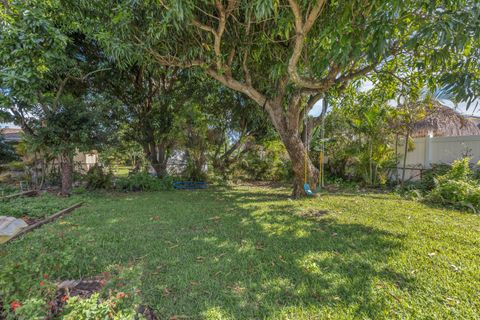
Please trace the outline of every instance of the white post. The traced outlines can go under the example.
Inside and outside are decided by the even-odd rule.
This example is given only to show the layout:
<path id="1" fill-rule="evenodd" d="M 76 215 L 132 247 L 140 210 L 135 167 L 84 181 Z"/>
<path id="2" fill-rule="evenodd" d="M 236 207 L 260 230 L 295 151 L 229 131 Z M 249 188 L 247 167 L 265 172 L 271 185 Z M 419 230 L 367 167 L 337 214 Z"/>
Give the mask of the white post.
<path id="1" fill-rule="evenodd" d="M 425 147 L 424 164 L 424 168 L 431 168 L 431 149 L 432 151 L 431 144 L 431 140 L 433 136 L 433 133 L 429 132 L 425 137 Z"/>

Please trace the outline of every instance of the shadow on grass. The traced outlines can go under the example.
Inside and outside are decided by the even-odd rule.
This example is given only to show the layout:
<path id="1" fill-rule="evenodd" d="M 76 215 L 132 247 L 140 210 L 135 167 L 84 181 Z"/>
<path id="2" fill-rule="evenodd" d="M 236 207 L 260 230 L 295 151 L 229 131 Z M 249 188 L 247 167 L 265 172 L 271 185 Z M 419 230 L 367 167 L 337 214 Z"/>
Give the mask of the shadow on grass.
<path id="1" fill-rule="evenodd" d="M 377 318 L 382 316 L 389 296 L 374 294 L 379 288 L 391 286 L 413 289 L 413 284 L 408 276 L 388 269 L 388 259 L 401 249 L 402 238 L 395 234 L 354 223 L 340 223 L 327 215 L 317 219 L 305 219 L 296 214 L 302 203 L 294 201 L 286 201 L 287 196 L 281 192 L 239 190 L 207 192 L 142 194 L 110 198 L 82 210 L 72 218 L 65 221 L 55 229 L 51 226 L 52 234 L 38 235 L 31 241 L 38 250 L 27 259 L 42 261 L 42 271 L 64 279 L 73 279 L 95 275 L 115 265 L 138 265 L 141 291 L 146 303 L 153 308 L 162 320 L 176 315 L 194 318 L 214 318 L 229 317 L 239 319 L 274 318 L 305 311 L 310 318 L 320 311 L 331 312 L 343 311 L 345 317 Z"/>
<path id="2" fill-rule="evenodd" d="M 225 213 L 195 228 L 196 233 L 187 235 L 188 246 L 181 248 L 182 252 L 175 254 L 176 259 L 162 262 L 159 275 L 151 277 L 144 289 L 151 293 L 149 302 L 161 317 L 182 314 L 195 317 L 218 316 L 247 319 L 276 317 L 293 310 L 313 308 L 319 310 L 331 308 L 336 305 L 344 305 L 353 316 L 377 318 L 385 309 L 384 298 L 375 297 L 374 291 L 380 286 L 413 287 L 409 277 L 390 270 L 387 266 L 387 261 L 401 246 L 401 239 L 398 235 L 357 224 L 341 224 L 327 217 L 317 220 L 307 220 L 294 214 L 297 203 L 276 203 L 287 197 L 274 193 L 237 192 L 224 195 L 228 201 Z M 162 288 L 169 293 L 158 296 L 158 290 Z"/>

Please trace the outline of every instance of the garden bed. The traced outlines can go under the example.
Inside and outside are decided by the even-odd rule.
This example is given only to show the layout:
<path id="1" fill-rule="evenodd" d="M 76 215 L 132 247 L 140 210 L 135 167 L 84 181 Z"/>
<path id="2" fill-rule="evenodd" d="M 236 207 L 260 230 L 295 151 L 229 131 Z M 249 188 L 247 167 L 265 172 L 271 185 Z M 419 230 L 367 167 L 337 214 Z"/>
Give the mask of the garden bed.
<path id="1" fill-rule="evenodd" d="M 47 193 L 43 193 L 35 197 L 18 197 L 10 198 L 0 202 L 0 215 L 14 217 L 23 219 L 26 223 L 30 225 L 49 216 L 58 211 L 71 206 L 76 203 L 81 202 L 82 196 L 78 195 L 74 195 L 68 198 L 60 197 Z"/>

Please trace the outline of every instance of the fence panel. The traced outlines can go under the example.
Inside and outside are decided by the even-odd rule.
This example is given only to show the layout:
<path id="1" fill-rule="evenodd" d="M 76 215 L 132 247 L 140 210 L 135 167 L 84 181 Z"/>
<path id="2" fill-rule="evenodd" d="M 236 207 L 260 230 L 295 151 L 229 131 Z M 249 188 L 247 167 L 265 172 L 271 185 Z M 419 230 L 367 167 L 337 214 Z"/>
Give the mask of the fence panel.
<path id="1" fill-rule="evenodd" d="M 455 160 L 467 156 L 471 158 L 471 163 L 476 164 L 480 159 L 480 136 L 466 136 L 444 137 L 428 137 L 416 138 L 414 140 L 415 149 L 407 153 L 406 170 L 405 178 L 415 180 L 420 177 L 420 169 L 430 168 L 432 164 L 437 164 L 441 163 L 450 164 Z M 399 146 L 399 167 L 403 167 L 403 151 L 404 141 Z M 401 168 L 400 173 L 401 176 Z"/>

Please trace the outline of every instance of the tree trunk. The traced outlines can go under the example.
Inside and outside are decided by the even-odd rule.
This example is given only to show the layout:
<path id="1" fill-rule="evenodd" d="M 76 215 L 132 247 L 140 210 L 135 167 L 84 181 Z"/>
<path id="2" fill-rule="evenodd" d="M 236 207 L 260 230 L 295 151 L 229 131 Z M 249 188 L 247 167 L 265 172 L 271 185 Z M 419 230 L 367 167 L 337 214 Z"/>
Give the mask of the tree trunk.
<path id="1" fill-rule="evenodd" d="M 231 89 L 245 94 L 260 106 L 266 110 L 273 124 L 280 136 L 282 141 L 286 148 L 292 162 L 292 166 L 294 173 L 294 181 L 293 196 L 297 197 L 304 196 L 303 185 L 305 181 L 305 166 L 303 162 L 307 162 L 307 181 L 310 185 L 312 189 L 316 189 L 318 181 L 318 170 L 312 163 L 308 154 L 305 161 L 305 147 L 300 136 L 299 122 L 302 110 L 308 113 L 311 109 L 306 110 L 307 107 L 302 108 L 302 99 L 306 94 L 301 90 L 297 90 L 293 93 L 288 95 L 288 107 L 284 108 L 287 101 L 287 85 L 290 76 L 286 76 L 279 81 L 277 87 L 278 93 L 274 98 L 270 99 L 264 96 L 252 86 L 251 79 L 246 71 L 247 78 L 245 84 L 238 81 L 227 74 L 218 72 L 215 68 L 209 68 L 204 71 L 210 76 Z M 245 71 L 249 70 L 244 65 Z"/>
<path id="2" fill-rule="evenodd" d="M 306 150 L 299 135 L 292 135 L 279 130 L 281 138 L 284 144 L 292 162 L 292 167 L 294 174 L 294 183 L 292 196 L 297 197 L 306 196 L 303 187 L 305 182 L 309 184 L 312 190 L 316 189 L 318 182 L 318 169 L 313 164 L 309 156 L 305 157 L 305 152 Z M 305 158 L 307 163 L 307 170 L 306 182 L 305 180 Z"/>
<path id="3" fill-rule="evenodd" d="M 61 190 L 60 194 L 63 196 L 69 196 L 71 192 L 73 184 L 73 156 L 67 153 L 61 155 L 60 159 L 61 161 L 60 165 L 61 169 Z"/>
<path id="4" fill-rule="evenodd" d="M 151 164 L 153 168 L 155 171 L 156 176 L 161 179 L 165 177 L 167 174 L 167 166 L 166 162 L 159 162 L 157 163 L 153 163 Z"/>
<path id="5" fill-rule="evenodd" d="M 168 174 L 167 170 L 167 166 L 169 155 L 168 147 L 164 144 L 158 144 L 152 143 L 147 146 L 149 147 L 144 148 L 146 155 L 146 157 L 154 170 L 157 177 L 160 178 L 164 178 Z"/>

